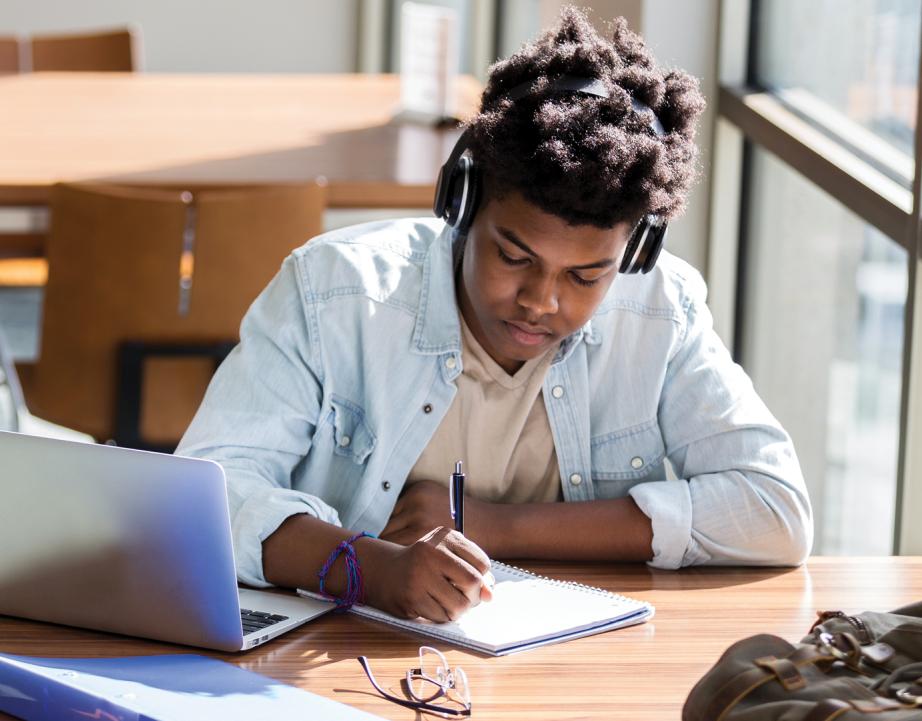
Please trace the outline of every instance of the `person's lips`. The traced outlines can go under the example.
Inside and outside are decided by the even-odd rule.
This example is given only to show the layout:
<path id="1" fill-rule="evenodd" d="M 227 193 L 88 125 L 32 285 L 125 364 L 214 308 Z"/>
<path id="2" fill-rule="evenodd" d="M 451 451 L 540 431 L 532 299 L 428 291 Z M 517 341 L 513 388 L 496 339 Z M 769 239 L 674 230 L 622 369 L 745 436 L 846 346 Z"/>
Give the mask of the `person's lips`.
<path id="1" fill-rule="evenodd" d="M 541 326 L 533 326 L 528 324 L 515 321 L 504 321 L 509 333 L 515 341 L 523 345 L 533 346 L 543 344 L 551 335 L 551 331 Z"/>

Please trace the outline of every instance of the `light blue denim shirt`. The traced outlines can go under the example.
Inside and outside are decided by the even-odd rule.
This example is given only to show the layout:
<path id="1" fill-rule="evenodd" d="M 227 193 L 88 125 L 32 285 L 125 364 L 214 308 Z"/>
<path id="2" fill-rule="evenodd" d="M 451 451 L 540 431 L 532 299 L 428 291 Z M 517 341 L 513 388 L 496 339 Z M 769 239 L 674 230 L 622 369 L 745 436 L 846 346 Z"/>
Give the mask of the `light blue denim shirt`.
<path id="1" fill-rule="evenodd" d="M 438 220 L 415 219 L 367 224 L 324 234 L 294 252 L 242 320 L 240 343 L 219 368 L 177 454 L 214 459 L 226 470 L 238 574 L 241 581 L 263 587 L 261 543 L 290 515 L 304 513 L 356 530 L 379 533 L 387 522 L 407 476 L 451 404 L 463 362 L 452 258 L 453 234 Z M 671 569 L 694 564 L 797 564 L 812 546 L 812 512 L 792 443 L 714 333 L 700 274 L 678 258 L 664 252 L 650 275 L 618 276 L 589 323 L 562 343 L 544 381 L 543 396 L 556 448 L 564 500 L 574 502 L 631 496 L 653 523 L 653 566 Z M 666 458 L 679 479 L 667 480 Z"/>

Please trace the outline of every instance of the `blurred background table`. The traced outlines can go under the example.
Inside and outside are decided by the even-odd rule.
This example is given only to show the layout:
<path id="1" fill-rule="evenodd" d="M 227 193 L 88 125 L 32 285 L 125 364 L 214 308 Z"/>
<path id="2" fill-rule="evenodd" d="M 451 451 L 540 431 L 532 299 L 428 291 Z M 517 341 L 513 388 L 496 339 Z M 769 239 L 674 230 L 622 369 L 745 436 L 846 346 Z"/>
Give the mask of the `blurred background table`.
<path id="1" fill-rule="evenodd" d="M 474 719 L 622 719 L 634 721 L 677 719 L 689 690 L 733 641 L 766 631 L 796 642 L 808 631 L 818 610 L 888 610 L 922 598 L 922 557 L 832 558 L 816 557 L 797 569 L 695 568 L 674 572 L 658 571 L 639 565 L 536 563 L 521 564 L 539 573 L 595 585 L 649 601 L 657 607 L 656 617 L 646 624 L 498 658 L 486 657 L 438 643 L 451 664 L 464 668 L 470 680 Z M 374 692 L 355 658 L 361 654 L 368 656 L 379 683 L 395 689 L 426 640 L 358 617 L 328 615 L 250 652 L 238 655 L 211 654 L 224 660 L 327 697 L 393 719 L 417 719 L 415 712 L 385 701 Z M 68 657 L 196 652 L 188 648 L 0 617 L 0 653 Z"/>
<path id="2" fill-rule="evenodd" d="M 332 207 L 429 207 L 436 174 L 458 135 L 457 130 L 394 121 L 399 101 L 399 77 L 392 75 L 171 75 L 120 73 L 35 73 L 0 77 L 0 205 L 43 205 L 54 182 L 97 181 L 173 186 L 252 185 L 310 181 L 321 175 L 328 180 L 328 204 Z M 457 87 L 459 112 L 466 117 L 475 111 L 481 87 L 472 77 L 460 77 Z"/>

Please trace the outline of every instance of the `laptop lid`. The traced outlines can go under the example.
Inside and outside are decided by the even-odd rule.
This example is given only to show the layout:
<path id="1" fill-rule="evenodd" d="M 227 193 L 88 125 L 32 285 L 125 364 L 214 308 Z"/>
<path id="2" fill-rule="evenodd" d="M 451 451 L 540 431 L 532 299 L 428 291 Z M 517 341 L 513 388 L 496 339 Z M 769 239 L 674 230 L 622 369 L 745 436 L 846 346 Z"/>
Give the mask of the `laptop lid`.
<path id="1" fill-rule="evenodd" d="M 232 651 L 242 648 L 242 632 L 224 474 L 216 462 L 0 431 L 0 614 L 8 615 Z"/>

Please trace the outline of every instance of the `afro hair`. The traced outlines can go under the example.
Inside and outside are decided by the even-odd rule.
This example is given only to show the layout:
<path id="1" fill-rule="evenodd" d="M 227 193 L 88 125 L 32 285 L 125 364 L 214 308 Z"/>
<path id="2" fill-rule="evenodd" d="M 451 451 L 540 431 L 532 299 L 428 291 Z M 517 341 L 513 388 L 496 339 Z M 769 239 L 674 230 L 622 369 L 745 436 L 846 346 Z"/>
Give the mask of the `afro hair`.
<path id="1" fill-rule="evenodd" d="M 572 224 L 609 228 L 621 222 L 633 222 L 650 213 L 668 221 L 683 211 L 688 191 L 696 175 L 695 124 L 705 105 L 695 78 L 679 70 L 661 71 L 642 39 L 629 30 L 623 17 L 613 21 L 611 41 L 600 36 L 580 9 L 564 6 L 557 27 L 548 31 L 510 57 L 491 66 L 479 113 L 468 123 L 469 149 L 483 175 L 488 194 L 497 198 L 514 191 L 545 212 L 555 215 Z M 552 88 L 554 81 L 564 75 L 599 79 L 608 91 L 608 99 L 575 92 L 558 92 Z M 665 133 L 660 137 L 652 130 L 650 112 L 634 110 L 633 98 L 649 107 L 657 115 Z M 514 101 L 506 95 L 522 83 L 531 83 L 531 90 Z"/>

